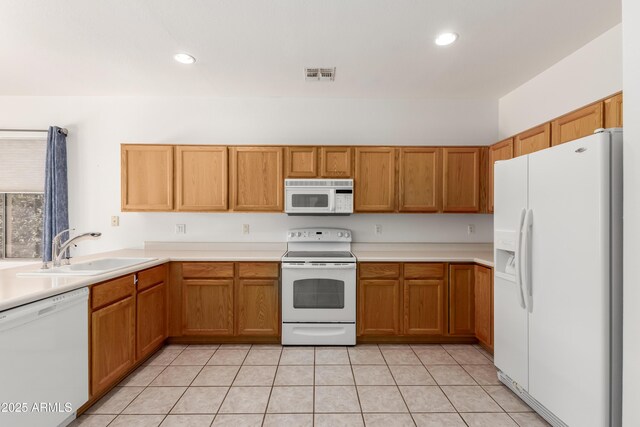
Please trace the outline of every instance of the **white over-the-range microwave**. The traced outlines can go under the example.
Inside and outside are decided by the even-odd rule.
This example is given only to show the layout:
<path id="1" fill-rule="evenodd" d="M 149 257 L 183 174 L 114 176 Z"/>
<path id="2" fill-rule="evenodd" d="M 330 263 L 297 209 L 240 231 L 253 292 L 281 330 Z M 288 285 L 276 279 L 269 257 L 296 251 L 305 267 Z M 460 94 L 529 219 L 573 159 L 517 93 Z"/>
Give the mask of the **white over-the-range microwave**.
<path id="1" fill-rule="evenodd" d="M 285 212 L 290 215 L 348 215 L 353 213 L 353 179 L 285 179 Z"/>

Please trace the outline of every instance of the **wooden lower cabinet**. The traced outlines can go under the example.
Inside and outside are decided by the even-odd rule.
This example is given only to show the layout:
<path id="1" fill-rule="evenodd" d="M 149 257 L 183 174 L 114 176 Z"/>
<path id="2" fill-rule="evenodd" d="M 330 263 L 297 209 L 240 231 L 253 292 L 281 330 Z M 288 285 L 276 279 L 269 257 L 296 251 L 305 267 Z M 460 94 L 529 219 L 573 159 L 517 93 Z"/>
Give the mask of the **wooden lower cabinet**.
<path id="1" fill-rule="evenodd" d="M 359 281 L 358 292 L 358 325 L 360 335 L 399 335 L 401 331 L 400 317 L 402 292 L 401 291 L 401 283 L 399 279 L 387 279 L 377 280 L 363 279 Z"/>
<path id="2" fill-rule="evenodd" d="M 278 336 L 280 328 L 279 313 L 279 281 L 276 279 L 244 279 L 240 278 L 237 283 L 237 307 L 236 311 L 237 321 L 237 326 L 236 331 L 237 335 L 247 335 L 251 336 L 262 335 Z"/>
<path id="3" fill-rule="evenodd" d="M 178 310 L 174 306 L 179 303 L 182 320 L 181 327 L 171 326 L 172 336 L 226 337 L 280 337 L 279 283 L 280 269 L 278 262 L 185 262 L 172 266 L 173 277 L 179 284 L 173 283 L 171 291 L 173 307 L 169 307 L 173 318 Z"/>
<path id="4" fill-rule="evenodd" d="M 493 348 L 493 321 L 493 298 L 492 269 L 485 267 L 476 265 L 474 272 L 475 316 L 475 334 L 479 341 L 489 348 Z"/>
<path id="5" fill-rule="evenodd" d="M 163 343 L 167 335 L 167 326 L 166 295 L 167 287 L 163 281 L 155 285 L 138 293 L 136 300 L 137 308 L 136 319 L 136 351 L 138 360 L 147 356 Z"/>
<path id="6" fill-rule="evenodd" d="M 108 388 L 131 368 L 135 362 L 135 337 L 136 333 L 135 318 L 135 294 L 95 311 L 91 315 L 91 395 L 95 395 Z"/>
<path id="7" fill-rule="evenodd" d="M 162 265 L 91 286 L 90 343 L 90 393 L 92 397 L 108 389 L 140 361 L 148 356 L 162 344 L 167 336 L 167 306 L 166 267 Z"/>
<path id="8" fill-rule="evenodd" d="M 424 280 L 411 280 L 404 280 L 403 286 L 404 290 L 404 334 L 411 335 L 444 335 L 446 331 L 445 327 L 446 323 L 446 294 L 445 281 L 436 279 Z"/>
<path id="9" fill-rule="evenodd" d="M 359 267 L 358 300 L 358 331 L 361 336 L 441 336 L 447 333 L 447 290 L 446 263 L 361 263 Z"/>
<path id="10" fill-rule="evenodd" d="M 449 335 L 469 335 L 471 336 L 475 334 L 475 313 L 474 290 L 474 264 L 451 264 L 449 272 Z"/>
<path id="11" fill-rule="evenodd" d="M 205 335 L 209 336 L 224 335 L 231 336 L 234 332 L 234 297 L 234 279 L 189 279 L 183 281 L 183 302 L 182 306 L 183 316 L 183 335 Z"/>

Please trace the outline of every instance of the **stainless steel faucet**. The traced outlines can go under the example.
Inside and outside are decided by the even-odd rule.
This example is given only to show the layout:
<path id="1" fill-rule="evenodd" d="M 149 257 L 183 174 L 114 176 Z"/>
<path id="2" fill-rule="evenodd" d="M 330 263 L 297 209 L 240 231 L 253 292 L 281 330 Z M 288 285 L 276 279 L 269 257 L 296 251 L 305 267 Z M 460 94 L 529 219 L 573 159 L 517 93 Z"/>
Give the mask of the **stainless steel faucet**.
<path id="1" fill-rule="evenodd" d="M 61 244 L 61 238 L 63 234 L 69 231 L 75 231 L 75 229 L 67 229 L 59 233 L 53 238 L 52 243 L 52 261 L 53 267 L 59 267 L 61 264 L 61 259 L 63 255 L 69 246 L 74 245 L 80 240 L 91 239 L 96 239 L 101 236 L 101 232 L 90 232 L 81 234 L 69 239 L 65 242 Z"/>

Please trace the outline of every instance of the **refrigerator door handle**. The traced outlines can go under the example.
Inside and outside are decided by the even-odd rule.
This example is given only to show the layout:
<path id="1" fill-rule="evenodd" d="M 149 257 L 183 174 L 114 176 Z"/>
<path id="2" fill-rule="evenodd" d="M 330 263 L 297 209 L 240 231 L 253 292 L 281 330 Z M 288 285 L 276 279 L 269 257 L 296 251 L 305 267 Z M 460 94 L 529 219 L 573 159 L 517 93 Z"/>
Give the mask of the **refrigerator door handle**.
<path id="1" fill-rule="evenodd" d="M 522 278 L 523 286 L 525 290 L 524 295 L 526 302 L 528 312 L 532 313 L 532 303 L 531 272 L 532 268 L 531 263 L 531 230 L 533 223 L 533 212 L 530 208 L 526 213 L 523 228 L 523 261 L 523 271 Z"/>
<path id="2" fill-rule="evenodd" d="M 526 310 L 525 293 L 523 289 L 522 276 L 521 260 L 523 227 L 524 225 L 526 213 L 526 209 L 523 208 L 520 215 L 519 224 L 516 241 L 515 262 L 515 273 L 516 285 L 519 289 L 519 300 L 520 306 Z"/>

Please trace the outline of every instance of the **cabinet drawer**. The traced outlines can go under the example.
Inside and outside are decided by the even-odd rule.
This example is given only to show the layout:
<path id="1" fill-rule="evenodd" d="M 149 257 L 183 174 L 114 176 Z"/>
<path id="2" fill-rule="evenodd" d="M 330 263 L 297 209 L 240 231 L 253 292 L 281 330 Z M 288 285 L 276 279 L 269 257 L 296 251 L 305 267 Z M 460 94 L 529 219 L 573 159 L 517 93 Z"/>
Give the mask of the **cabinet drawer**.
<path id="1" fill-rule="evenodd" d="M 359 278 L 398 278 L 400 275 L 400 263 L 362 263 L 358 266 L 359 268 Z"/>
<path id="2" fill-rule="evenodd" d="M 239 277 L 244 278 L 252 278 L 256 277 L 265 278 L 279 278 L 279 263 L 270 262 L 268 263 L 239 263 Z"/>
<path id="3" fill-rule="evenodd" d="M 152 286 L 161 282 L 165 281 L 166 277 L 166 265 L 161 265 L 156 267 L 155 267 L 142 271 L 138 273 L 138 291 L 141 291 Z"/>
<path id="4" fill-rule="evenodd" d="M 440 278 L 444 277 L 445 273 L 445 265 L 442 263 L 404 263 L 404 279 L 414 279 L 433 278 Z"/>
<path id="5" fill-rule="evenodd" d="M 234 276 L 234 266 L 232 262 L 226 263 L 193 262 L 195 263 L 186 262 L 182 264 L 182 278 L 230 278 Z"/>
<path id="6" fill-rule="evenodd" d="M 99 308 L 110 304 L 125 298 L 134 294 L 134 277 L 132 274 L 92 286 L 91 291 L 91 307 L 94 311 Z"/>

